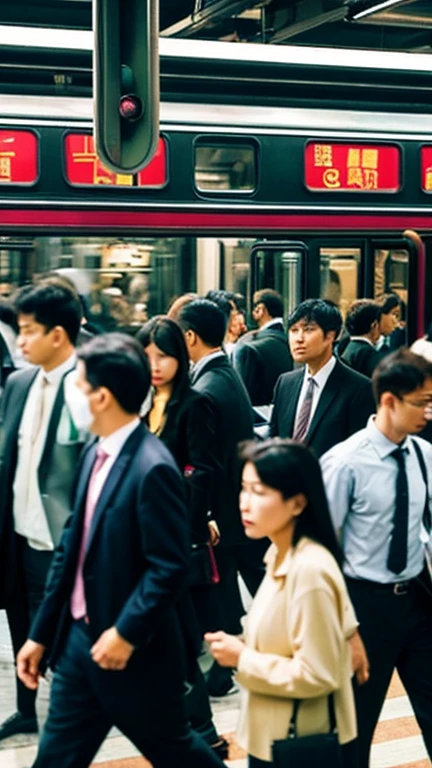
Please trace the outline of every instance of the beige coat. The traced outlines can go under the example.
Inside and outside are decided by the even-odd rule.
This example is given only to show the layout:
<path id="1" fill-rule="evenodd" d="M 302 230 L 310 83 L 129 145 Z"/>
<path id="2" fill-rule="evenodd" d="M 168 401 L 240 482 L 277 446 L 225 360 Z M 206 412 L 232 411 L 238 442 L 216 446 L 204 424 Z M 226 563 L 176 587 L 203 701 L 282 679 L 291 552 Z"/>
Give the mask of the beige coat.
<path id="1" fill-rule="evenodd" d="M 299 735 L 329 731 L 327 695 L 335 691 L 335 708 L 340 743 L 346 743 L 357 737 L 354 700 L 351 683 L 351 656 L 347 638 L 354 633 L 357 623 L 341 572 L 331 554 L 324 547 L 304 537 L 294 549 L 290 551 L 276 571 L 276 548 L 272 545 L 266 555 L 267 573 L 256 595 L 245 623 L 245 648 L 240 655 L 237 678 L 244 690 L 238 732 L 238 743 L 250 754 L 264 761 L 270 761 L 272 741 L 286 737 L 292 713 L 293 698 L 304 699 L 299 712 L 297 722 Z"/>

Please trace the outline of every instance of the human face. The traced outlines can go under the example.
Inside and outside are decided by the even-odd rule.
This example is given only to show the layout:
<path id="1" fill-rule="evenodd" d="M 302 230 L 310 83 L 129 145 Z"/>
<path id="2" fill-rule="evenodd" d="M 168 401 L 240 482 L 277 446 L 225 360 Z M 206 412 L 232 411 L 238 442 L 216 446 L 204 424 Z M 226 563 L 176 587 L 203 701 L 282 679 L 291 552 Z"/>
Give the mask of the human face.
<path id="1" fill-rule="evenodd" d="M 179 368 L 179 364 L 176 358 L 166 354 L 152 342 L 144 350 L 149 362 L 151 373 L 151 379 L 152 385 L 158 389 L 172 384 Z"/>
<path id="2" fill-rule="evenodd" d="M 394 397 L 394 405 L 392 413 L 392 418 L 394 426 L 401 432 L 408 434 L 415 434 L 421 431 L 426 425 L 430 418 L 429 414 L 432 402 L 432 379 L 427 379 L 423 385 L 415 390 L 399 398 Z"/>
<path id="3" fill-rule="evenodd" d="M 296 363 L 305 364 L 318 364 L 326 362 L 332 355 L 333 347 L 334 332 L 325 333 L 322 329 L 316 322 L 303 319 L 292 325 L 289 331 L 289 344 L 292 357 Z"/>
<path id="4" fill-rule="evenodd" d="M 240 495 L 240 509 L 243 526 L 247 537 L 253 539 L 268 537 L 273 540 L 277 539 L 293 530 L 296 518 L 301 512 L 303 508 L 300 503 L 298 496 L 288 499 L 284 499 L 280 491 L 265 485 L 261 480 L 253 463 L 249 462 L 244 465 L 242 480 L 242 489 Z"/>
<path id="5" fill-rule="evenodd" d="M 389 313 L 385 314 L 381 314 L 379 324 L 380 332 L 385 336 L 387 336 L 394 332 L 398 326 L 400 321 L 400 307 L 396 305 Z"/>
<path id="6" fill-rule="evenodd" d="M 30 363 L 34 365 L 41 366 L 48 371 L 52 366 L 52 362 L 56 359 L 58 352 L 58 328 L 49 330 L 43 325 L 37 322 L 33 315 L 20 314 L 18 318 L 19 333 L 17 343 L 25 359 Z"/>

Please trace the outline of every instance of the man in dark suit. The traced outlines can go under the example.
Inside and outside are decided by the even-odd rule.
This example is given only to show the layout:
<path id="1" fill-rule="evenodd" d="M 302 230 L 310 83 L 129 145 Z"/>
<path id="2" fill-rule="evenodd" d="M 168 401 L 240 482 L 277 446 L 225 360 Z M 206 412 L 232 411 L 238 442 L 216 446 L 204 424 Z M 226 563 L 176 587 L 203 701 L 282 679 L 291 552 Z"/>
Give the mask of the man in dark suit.
<path id="1" fill-rule="evenodd" d="M 239 571 L 250 593 L 255 594 L 263 575 L 262 557 L 266 546 L 247 541 L 241 522 L 239 510 L 239 496 L 241 480 L 240 464 L 237 455 L 239 442 L 253 438 L 253 418 L 251 405 L 246 390 L 222 349 L 225 327 L 225 318 L 221 310 L 212 301 L 201 299 L 193 302 L 183 308 L 179 317 L 179 322 L 184 332 L 190 358 L 194 365 L 192 372 L 192 384 L 194 389 L 206 397 L 214 417 L 215 433 L 213 446 L 214 464 L 211 505 L 211 512 L 220 529 L 220 543 L 215 551 L 220 577 L 218 602 L 222 613 L 219 618 L 230 631 L 237 634 L 241 632 L 240 617 L 244 613 L 239 591 L 237 576 Z M 231 679 L 222 668 L 215 667 L 209 679 L 209 690 L 214 695 L 224 695 L 231 686 Z M 214 616 L 215 628 L 219 616 Z"/>
<path id="2" fill-rule="evenodd" d="M 167 449 L 139 420 L 141 401 L 151 382 L 146 357 L 138 341 L 120 333 L 97 337 L 79 351 L 77 384 L 88 400 L 92 417 L 91 431 L 101 439 L 89 445 L 80 462 L 74 509 L 55 555 L 45 599 L 32 626 L 29 638 L 17 657 L 18 674 L 28 687 L 36 688 L 42 659 L 46 653 L 55 672 L 51 690 L 51 705 L 34 768 L 84 768 L 89 765 L 112 725 L 116 725 L 157 768 L 171 768 L 175 765 L 216 768 L 223 764 L 190 729 L 185 711 L 184 692 L 185 664 L 175 604 L 187 577 L 190 550 L 187 513 L 183 496 L 183 478 Z"/>
<path id="3" fill-rule="evenodd" d="M 274 407 L 271 420 L 271 434 L 275 436 L 288 437 L 307 443 L 319 457 L 333 446 L 365 426 L 368 417 L 376 410 L 370 381 L 364 376 L 349 368 L 335 358 L 333 354 L 333 345 L 340 331 L 342 320 L 339 310 L 331 303 L 321 299 L 310 299 L 301 303 L 288 319 L 290 349 L 294 362 L 304 364 L 304 368 L 282 375 L 277 382 L 274 397 Z"/>
<path id="4" fill-rule="evenodd" d="M 80 328 L 81 310 L 78 298 L 68 287 L 41 283 L 21 289 L 16 299 L 19 329 L 18 345 L 30 366 L 13 374 L 8 378 L 1 402 L 0 441 L 0 606 L 6 609 L 15 655 L 28 635 L 29 626 L 42 600 L 48 571 L 65 523 L 71 512 L 70 498 L 75 470 L 87 434 L 88 410 L 86 401 L 73 384 L 76 361 L 74 345 Z M 17 681 L 17 712 L 0 725 L 0 740 L 18 733 L 36 732 L 35 692 L 27 689 Z"/>
<path id="5" fill-rule="evenodd" d="M 247 334 L 238 341 L 233 350 L 232 357 L 234 367 L 244 382 L 253 406 L 269 405 L 272 401 L 274 387 L 279 376 L 293 368 L 293 364 L 283 324 L 283 300 L 279 293 L 271 289 L 264 289 L 256 292 L 253 297 L 253 317 L 258 326 L 258 330 Z"/>

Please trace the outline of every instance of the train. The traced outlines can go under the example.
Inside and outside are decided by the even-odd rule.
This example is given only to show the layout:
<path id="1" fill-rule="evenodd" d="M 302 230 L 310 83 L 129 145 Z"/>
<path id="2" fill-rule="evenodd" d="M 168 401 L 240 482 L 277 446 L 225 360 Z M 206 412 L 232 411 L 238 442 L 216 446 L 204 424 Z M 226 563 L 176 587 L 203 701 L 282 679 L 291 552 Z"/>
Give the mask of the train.
<path id="1" fill-rule="evenodd" d="M 432 63 L 428 55 L 363 52 L 354 66 L 353 51 L 161 39 L 161 102 L 160 138 L 154 159 L 138 175 L 115 174 L 103 167 L 94 150 L 91 78 L 91 34 L 69 30 L 27 30 L 16 38 L 12 28 L 0 27 L 0 251 L 0 296 L 10 296 L 16 287 L 45 272 L 59 271 L 72 278 L 85 297 L 93 320 L 104 328 L 136 326 L 151 315 L 164 312 L 173 298 L 185 292 L 224 288 L 244 296 L 246 310 L 250 311 L 253 293 L 266 286 L 282 293 L 287 315 L 303 298 L 321 296 L 337 303 L 343 314 L 354 299 L 397 292 L 406 307 L 407 334 L 410 341 L 423 334 L 432 314 L 428 299 L 432 278 L 432 115 L 428 100 Z"/>

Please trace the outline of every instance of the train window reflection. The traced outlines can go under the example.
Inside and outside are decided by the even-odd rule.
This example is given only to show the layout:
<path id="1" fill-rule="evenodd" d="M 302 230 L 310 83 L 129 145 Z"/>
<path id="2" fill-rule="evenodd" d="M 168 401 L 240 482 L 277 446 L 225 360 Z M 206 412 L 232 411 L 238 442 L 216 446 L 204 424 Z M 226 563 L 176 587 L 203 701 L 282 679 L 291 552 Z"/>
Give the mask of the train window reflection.
<path id="1" fill-rule="evenodd" d="M 359 297 L 359 274 L 361 263 L 361 252 L 359 248 L 327 248 L 320 248 L 320 296 L 334 303 L 340 310 L 344 317 L 352 301 Z"/>
<path id="2" fill-rule="evenodd" d="M 264 288 L 271 288 L 277 291 L 283 296 L 285 320 L 302 300 L 303 266 L 303 251 L 268 249 L 257 249 L 254 253 L 255 267 L 255 280 L 254 291 Z"/>
<path id="3" fill-rule="evenodd" d="M 216 141 L 211 143 L 197 142 L 195 146 L 195 184 L 198 190 L 214 192 L 235 191 L 253 192 L 256 188 L 257 178 L 256 148 L 254 143 L 238 143 Z"/>

